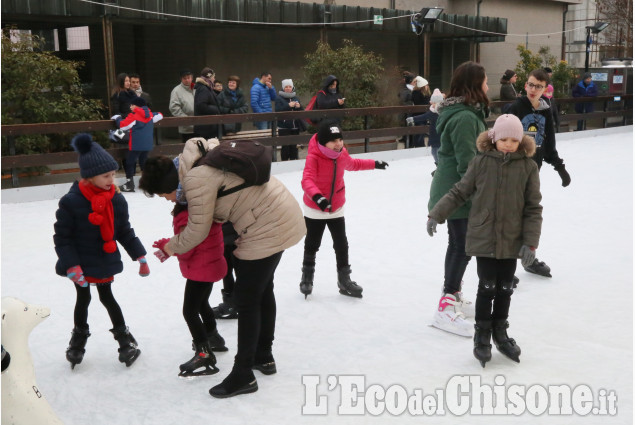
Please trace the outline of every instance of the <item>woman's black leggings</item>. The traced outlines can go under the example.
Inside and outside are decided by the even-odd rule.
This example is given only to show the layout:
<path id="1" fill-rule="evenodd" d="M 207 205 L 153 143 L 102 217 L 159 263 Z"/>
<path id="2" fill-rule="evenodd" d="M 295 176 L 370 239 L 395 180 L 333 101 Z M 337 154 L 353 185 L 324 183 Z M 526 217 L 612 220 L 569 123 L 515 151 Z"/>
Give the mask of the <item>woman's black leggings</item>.
<path id="1" fill-rule="evenodd" d="M 333 240 L 333 247 L 335 252 L 337 269 L 339 270 L 349 266 L 349 248 L 346 233 L 344 217 L 329 219 L 312 219 L 305 216 L 305 221 L 307 230 L 304 247 L 305 261 L 304 266 L 313 266 L 316 264 L 306 264 L 307 255 L 314 258 L 320 247 L 324 231 L 327 225 Z"/>
<path id="2" fill-rule="evenodd" d="M 274 293 L 274 274 L 282 256 L 282 251 L 265 258 L 256 260 L 242 260 L 234 257 L 234 263 L 236 275 L 236 280 L 233 294 L 233 298 L 238 314 L 238 346 L 235 358 L 235 367 L 246 371 L 251 370 L 256 356 L 261 357 L 271 354 L 275 331 L 276 313 L 276 303 Z"/>
<path id="3" fill-rule="evenodd" d="M 447 220 L 448 233 L 449 237 L 445 260 L 444 293 L 454 293 L 461 290 L 462 280 L 466 269 L 471 257 L 466 255 L 465 248 L 468 220 L 467 217 L 463 219 L 451 219 Z"/>
<path id="4" fill-rule="evenodd" d="M 204 343 L 208 338 L 207 334 L 214 332 L 217 328 L 216 322 L 212 308 L 209 303 L 209 298 L 213 288 L 213 282 L 201 282 L 187 279 L 185 288 L 183 304 L 183 315 L 191 334 L 194 343 Z"/>
<path id="5" fill-rule="evenodd" d="M 125 327 L 125 321 L 121 309 L 112 292 L 112 282 L 108 283 L 102 283 L 96 285 L 100 301 L 106 309 L 112 322 L 113 328 Z M 83 329 L 88 328 L 88 309 L 91 299 L 90 285 L 86 287 L 81 287 L 74 284 L 77 294 L 74 312 L 74 323 L 75 327 Z"/>

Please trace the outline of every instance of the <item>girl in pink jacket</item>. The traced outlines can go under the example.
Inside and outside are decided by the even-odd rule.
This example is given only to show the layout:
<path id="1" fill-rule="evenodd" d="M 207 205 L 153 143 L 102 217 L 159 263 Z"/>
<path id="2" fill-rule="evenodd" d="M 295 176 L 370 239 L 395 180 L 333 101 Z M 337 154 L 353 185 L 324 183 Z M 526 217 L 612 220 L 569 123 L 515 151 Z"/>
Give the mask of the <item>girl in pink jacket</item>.
<path id="1" fill-rule="evenodd" d="M 206 239 L 194 248 L 186 253 L 177 255 L 182 275 L 187 279 L 185 288 L 183 306 L 183 315 L 193 339 L 194 357 L 180 366 L 179 376 L 185 377 L 215 374 L 219 371 L 213 351 L 221 352 L 228 351 L 223 338 L 218 332 L 216 322 L 212 308 L 209 303 L 209 298 L 213 287 L 213 283 L 222 279 L 227 272 L 227 265 L 224 255 L 224 247 L 222 229 L 222 224 L 214 222 Z M 177 203 L 173 211 L 173 225 L 174 233 L 178 234 L 186 227 L 188 220 L 187 204 L 177 202 L 176 191 L 163 196 L 167 199 Z M 160 250 L 154 253 L 162 262 L 166 259 Z"/>
<path id="2" fill-rule="evenodd" d="M 328 121 L 321 124 L 318 131 L 310 140 L 302 181 L 305 219 L 307 230 L 304 248 L 304 256 L 300 289 L 306 297 L 312 293 L 316 254 L 320 246 L 325 227 L 328 226 L 334 243 L 338 276 L 338 287 L 341 294 L 362 299 L 363 288 L 350 279 L 351 270 L 348 254 L 348 243 L 345 230 L 344 206 L 345 198 L 344 170 L 353 171 L 376 169 L 384 169 L 389 165 L 385 162 L 368 159 L 352 159 L 343 144 L 341 128 L 334 121 Z"/>

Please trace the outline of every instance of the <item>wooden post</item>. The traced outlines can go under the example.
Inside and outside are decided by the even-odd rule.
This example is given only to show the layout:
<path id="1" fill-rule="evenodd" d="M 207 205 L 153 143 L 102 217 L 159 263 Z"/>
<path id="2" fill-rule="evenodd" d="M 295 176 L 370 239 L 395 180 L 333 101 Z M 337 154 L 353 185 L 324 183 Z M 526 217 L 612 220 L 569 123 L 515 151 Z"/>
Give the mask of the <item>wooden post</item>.
<path id="1" fill-rule="evenodd" d="M 112 21 L 108 15 L 104 15 L 102 19 L 102 26 L 104 45 L 106 81 L 107 93 L 106 99 L 110 99 L 113 90 L 116 84 L 114 49 L 112 26 Z M 111 108 L 110 102 L 108 102 L 109 115 L 112 116 L 113 112 Z"/>

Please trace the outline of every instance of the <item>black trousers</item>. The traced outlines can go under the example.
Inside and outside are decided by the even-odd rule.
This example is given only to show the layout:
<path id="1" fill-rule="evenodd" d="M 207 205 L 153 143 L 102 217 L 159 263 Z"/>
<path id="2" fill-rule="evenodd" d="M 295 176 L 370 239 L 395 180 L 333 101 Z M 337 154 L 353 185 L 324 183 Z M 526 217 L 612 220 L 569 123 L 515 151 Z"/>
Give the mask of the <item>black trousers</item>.
<path id="1" fill-rule="evenodd" d="M 256 260 L 242 260 L 234 257 L 233 261 L 235 266 L 236 278 L 233 294 L 233 298 L 238 314 L 238 345 L 234 368 L 250 373 L 256 356 L 264 356 L 271 353 L 275 330 L 276 314 L 276 303 L 274 293 L 274 275 L 283 253 L 282 251 L 265 258 Z"/>
<path id="2" fill-rule="evenodd" d="M 462 280 L 466 269 L 471 257 L 466 255 L 465 251 L 465 247 L 468 219 L 453 219 L 447 220 L 448 233 L 449 237 L 445 260 L 444 293 L 454 293 L 461 290 Z"/>
<path id="3" fill-rule="evenodd" d="M 209 303 L 209 298 L 213 288 L 213 282 L 201 282 L 187 279 L 184 293 L 183 308 L 182 313 L 191 334 L 193 341 L 200 344 L 207 340 L 207 334 L 214 332 L 217 328 L 216 322 L 212 308 Z"/>
<path id="4" fill-rule="evenodd" d="M 304 249 L 305 261 L 302 265 L 313 267 L 315 266 L 314 258 L 320 247 L 324 231 L 327 225 L 333 240 L 333 246 L 336 256 L 336 262 L 338 270 L 349 266 L 349 248 L 346 234 L 345 223 L 345 218 L 341 217 L 332 219 L 313 219 L 305 217 L 307 231 L 305 239 Z M 307 257 L 312 257 L 313 260 L 307 261 Z M 313 261 L 312 265 L 309 261 Z"/>
<path id="5" fill-rule="evenodd" d="M 298 147 L 295 145 L 284 145 L 281 149 L 281 160 L 284 161 L 291 160 L 295 160 L 299 159 L 299 154 Z"/>
<path id="6" fill-rule="evenodd" d="M 475 306 L 475 321 L 492 320 L 507 320 L 511 301 L 511 296 L 513 293 L 513 279 L 517 264 L 517 259 L 500 259 L 481 257 L 477 257 L 477 271 L 479 278 L 479 284 Z"/>
<path id="7" fill-rule="evenodd" d="M 227 294 L 231 294 L 233 291 L 235 283 L 234 272 L 234 258 L 232 254 L 237 245 L 231 244 L 226 244 L 224 248 L 224 257 L 226 261 L 227 265 L 227 273 L 223 279 L 223 289 Z"/>
<path id="8" fill-rule="evenodd" d="M 136 167 L 137 159 L 139 163 L 140 170 L 143 171 L 149 152 L 147 151 L 129 151 L 125 162 L 125 166 L 126 178 L 130 179 L 135 175 Z"/>
<path id="9" fill-rule="evenodd" d="M 112 292 L 112 283 L 96 284 L 100 301 L 107 311 L 112 323 L 113 328 L 125 327 L 125 321 L 121 309 Z M 81 287 L 73 283 L 77 293 L 74 314 L 74 324 L 76 328 L 88 329 L 88 309 L 91 299 L 90 285 L 86 287 Z"/>

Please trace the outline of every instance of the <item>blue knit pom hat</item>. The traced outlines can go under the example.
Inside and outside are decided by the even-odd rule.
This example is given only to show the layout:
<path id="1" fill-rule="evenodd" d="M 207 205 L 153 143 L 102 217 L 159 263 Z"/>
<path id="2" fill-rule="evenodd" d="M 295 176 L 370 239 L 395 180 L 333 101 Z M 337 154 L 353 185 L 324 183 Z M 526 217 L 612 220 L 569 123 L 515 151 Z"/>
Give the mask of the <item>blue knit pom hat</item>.
<path id="1" fill-rule="evenodd" d="M 80 169 L 80 174 L 82 178 L 88 178 L 100 175 L 112 171 L 118 170 L 119 166 L 113 157 L 101 147 L 98 143 L 94 142 L 90 134 L 84 133 L 79 133 L 72 139 L 71 144 L 74 150 L 78 152 L 79 156 L 78 161 Z"/>

